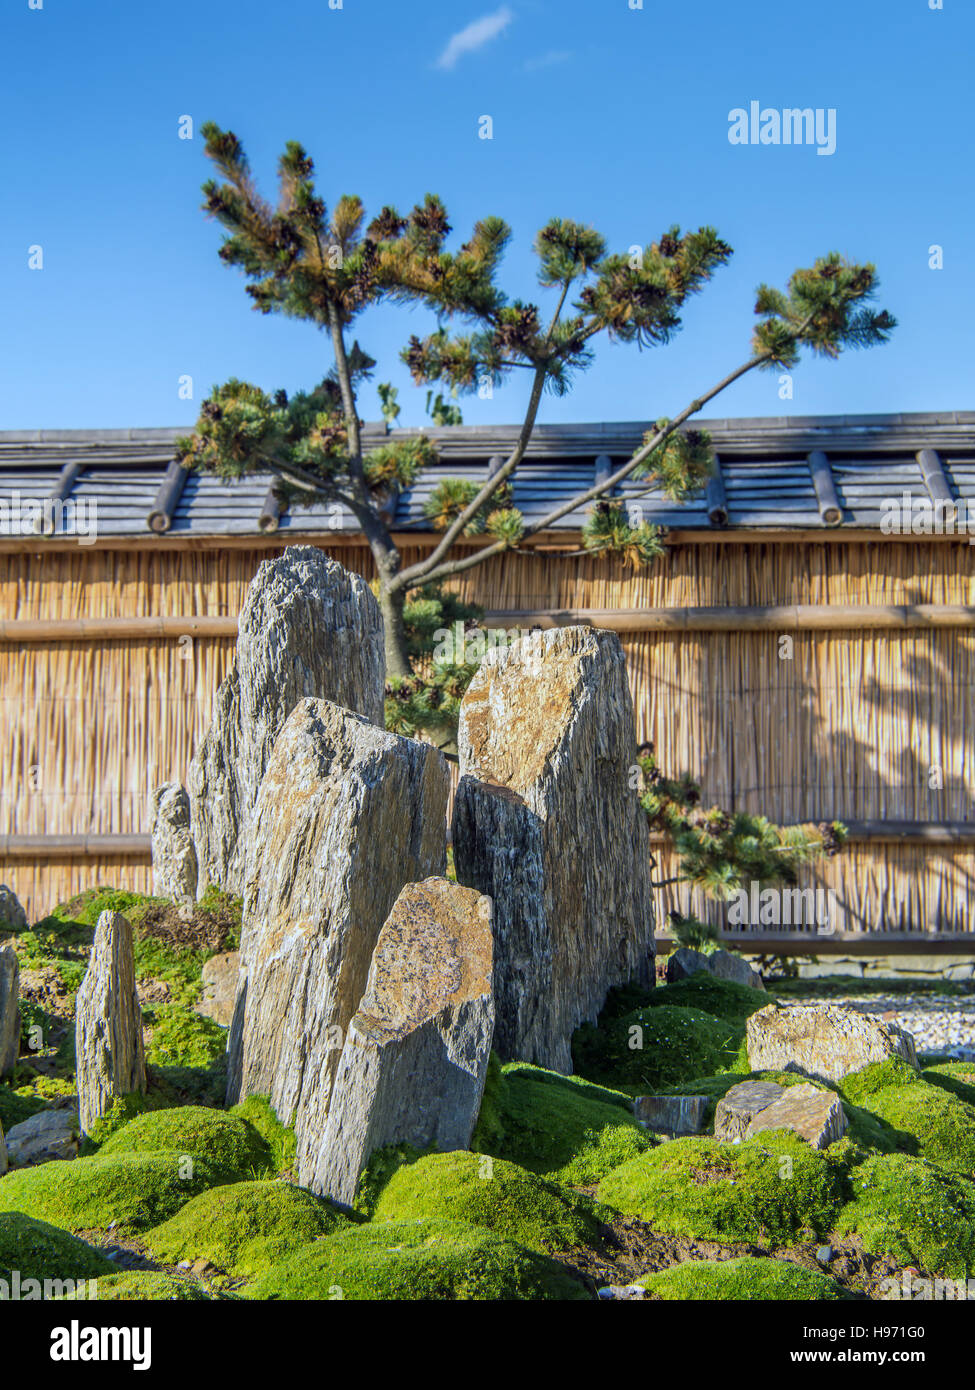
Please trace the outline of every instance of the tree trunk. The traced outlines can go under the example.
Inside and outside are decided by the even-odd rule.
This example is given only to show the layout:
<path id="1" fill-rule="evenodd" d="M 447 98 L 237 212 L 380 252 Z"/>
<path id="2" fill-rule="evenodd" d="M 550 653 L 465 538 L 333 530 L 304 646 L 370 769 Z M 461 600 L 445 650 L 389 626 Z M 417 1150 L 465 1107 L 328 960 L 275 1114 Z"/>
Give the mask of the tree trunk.
<path id="1" fill-rule="evenodd" d="M 386 585 L 385 579 L 381 576 L 379 600 L 385 628 L 385 652 L 387 677 L 398 676 L 410 676 L 411 667 L 407 650 L 407 641 L 403 613 L 405 601 L 405 594 L 403 590 L 389 591 Z"/>

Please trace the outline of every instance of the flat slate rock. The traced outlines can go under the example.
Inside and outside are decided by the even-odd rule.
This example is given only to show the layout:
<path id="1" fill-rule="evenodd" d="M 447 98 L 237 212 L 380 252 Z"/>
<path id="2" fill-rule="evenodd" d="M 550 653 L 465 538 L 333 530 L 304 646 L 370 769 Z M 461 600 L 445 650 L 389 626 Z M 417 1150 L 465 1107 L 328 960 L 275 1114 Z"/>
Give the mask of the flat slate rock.
<path id="1" fill-rule="evenodd" d="M 76 1157 L 79 1148 L 80 1128 L 77 1114 L 70 1110 L 55 1109 L 41 1111 L 7 1130 L 7 1154 L 11 1165 L 21 1167 L 56 1160 L 66 1160 Z"/>
<path id="2" fill-rule="evenodd" d="M 776 1083 L 760 1081 L 746 1081 L 733 1086 L 717 1104 L 715 1115 L 714 1134 L 717 1139 L 730 1142 L 737 1142 L 744 1138 L 752 1119 L 784 1095 L 786 1088 Z"/>
<path id="3" fill-rule="evenodd" d="M 669 1095 L 636 1097 L 634 1101 L 634 1114 L 639 1123 L 652 1132 L 669 1134 L 674 1136 L 699 1134 L 703 1130 L 705 1117 L 709 1101 L 708 1096 L 692 1095 L 677 1096 Z"/>
<path id="4" fill-rule="evenodd" d="M 751 1120 L 745 1137 L 749 1138 L 760 1132 L 781 1129 L 793 1131 L 816 1149 L 824 1149 L 842 1137 L 847 1127 L 847 1120 L 840 1098 L 833 1092 L 820 1089 L 808 1083 L 802 1083 L 785 1089 L 782 1096 L 763 1109 Z"/>

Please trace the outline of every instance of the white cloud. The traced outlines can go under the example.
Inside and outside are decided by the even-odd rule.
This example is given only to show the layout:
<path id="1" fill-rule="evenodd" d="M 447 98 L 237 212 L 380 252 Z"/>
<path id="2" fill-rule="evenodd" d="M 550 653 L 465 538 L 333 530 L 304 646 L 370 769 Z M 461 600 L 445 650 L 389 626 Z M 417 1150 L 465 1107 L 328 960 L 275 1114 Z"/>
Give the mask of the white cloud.
<path id="1" fill-rule="evenodd" d="M 452 69 L 460 58 L 479 49 L 503 32 L 514 17 L 512 10 L 507 6 L 502 6 L 500 9 L 475 21 L 451 37 L 446 47 L 437 61 L 437 66 L 447 70 Z"/>

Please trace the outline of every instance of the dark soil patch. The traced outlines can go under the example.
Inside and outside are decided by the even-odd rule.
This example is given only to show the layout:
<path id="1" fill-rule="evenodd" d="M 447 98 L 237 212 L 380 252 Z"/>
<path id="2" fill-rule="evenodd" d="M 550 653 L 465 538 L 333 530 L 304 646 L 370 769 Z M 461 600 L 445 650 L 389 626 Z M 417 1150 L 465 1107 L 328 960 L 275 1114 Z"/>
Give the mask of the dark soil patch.
<path id="1" fill-rule="evenodd" d="M 230 905 L 222 902 L 212 910 L 182 915 L 174 904 L 167 902 L 149 906 L 139 914 L 136 929 L 141 936 L 153 938 L 174 949 L 189 949 L 208 952 L 223 952 L 235 938 L 240 922 Z"/>

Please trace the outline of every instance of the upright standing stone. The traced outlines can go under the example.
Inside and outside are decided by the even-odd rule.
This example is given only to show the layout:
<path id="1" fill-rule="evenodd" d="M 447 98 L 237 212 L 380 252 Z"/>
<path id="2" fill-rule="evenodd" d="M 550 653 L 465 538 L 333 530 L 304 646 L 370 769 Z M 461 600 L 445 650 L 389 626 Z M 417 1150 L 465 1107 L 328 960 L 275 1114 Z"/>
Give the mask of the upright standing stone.
<path id="1" fill-rule="evenodd" d="M 275 741 L 294 707 L 306 696 L 328 699 L 379 726 L 383 724 L 385 672 L 383 624 L 379 606 L 365 581 L 313 547 L 295 547 L 261 565 L 249 589 L 239 618 L 236 665 L 219 690 L 213 724 L 194 760 L 190 777 L 193 825 L 200 862 L 200 893 L 212 881 L 237 894 L 242 893 L 247 827 Z"/>
<path id="2" fill-rule="evenodd" d="M 372 954 L 381 929 L 404 884 L 446 871 L 446 807 L 449 777 L 445 760 L 432 746 L 396 736 L 325 700 L 305 699 L 294 709 L 277 741 L 261 786 L 248 845 L 238 990 L 230 1033 L 228 1100 L 265 1093 L 282 1119 L 296 1118 L 299 1173 L 310 1171 L 320 1146 L 334 1076 L 347 1028 L 365 989 Z"/>
<path id="3" fill-rule="evenodd" d="M 153 892 L 158 896 L 170 898 L 177 903 L 192 902 L 196 895 L 198 876 L 198 860 L 191 832 L 191 817 L 189 797 L 180 782 L 168 782 L 155 789 L 150 797 Z"/>
<path id="4" fill-rule="evenodd" d="M 0 948 L 0 1076 L 7 1075 L 13 1071 L 19 1055 L 20 1034 L 19 985 L 19 963 L 15 948 L 9 944 Z"/>
<path id="5" fill-rule="evenodd" d="M 76 1008 L 76 1068 L 81 1132 L 88 1133 L 93 1122 L 110 1108 L 113 1099 L 146 1089 L 141 1010 L 136 987 L 132 931 L 129 921 L 120 914 L 105 910 L 99 917 L 88 968 L 78 992 Z"/>
<path id="6" fill-rule="evenodd" d="M 337 1072 L 322 1143 L 313 1166 L 298 1180 L 341 1203 L 352 1204 L 360 1175 L 374 1150 L 394 1142 L 451 1151 L 468 1148 L 480 1108 L 493 1034 L 491 903 L 477 892 L 435 877 L 404 886 L 379 936 L 362 1000 L 350 1023 Z"/>
<path id="7" fill-rule="evenodd" d="M 458 738 L 462 776 L 455 801 L 453 844 L 458 880 L 494 899 L 496 1047 L 502 1057 L 522 1059 L 567 1073 L 571 1071 L 570 1035 L 581 1022 L 595 1019 L 610 987 L 633 979 L 650 986 L 655 976 L 648 829 L 630 775 L 636 761 L 635 725 L 623 651 L 616 635 L 579 626 L 527 634 L 510 646 L 489 651 L 463 699 Z"/>
<path id="8" fill-rule="evenodd" d="M 2 1127 L 0 1125 L 0 1176 L 6 1173 L 9 1165 L 7 1149 Z"/>
<path id="9" fill-rule="evenodd" d="M 15 892 L 7 884 L 0 884 L 0 932 L 19 932 L 28 926 L 27 915 Z"/>

